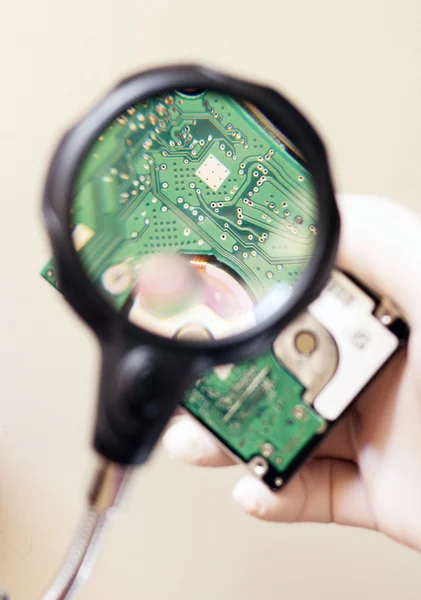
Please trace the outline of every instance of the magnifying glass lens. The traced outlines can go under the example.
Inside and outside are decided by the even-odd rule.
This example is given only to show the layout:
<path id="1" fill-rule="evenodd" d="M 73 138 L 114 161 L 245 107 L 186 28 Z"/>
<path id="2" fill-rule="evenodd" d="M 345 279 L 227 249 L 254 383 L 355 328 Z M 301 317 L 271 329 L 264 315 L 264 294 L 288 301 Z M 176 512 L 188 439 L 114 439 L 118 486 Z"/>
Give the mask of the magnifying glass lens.
<path id="1" fill-rule="evenodd" d="M 225 338 L 248 330 L 273 317 L 290 297 L 305 274 L 314 251 L 317 232 L 318 204 L 310 174 L 306 168 L 305 157 L 254 107 L 233 97 L 212 91 L 186 93 L 175 91 L 163 96 L 146 99 L 130 107 L 106 126 L 85 155 L 74 185 L 71 218 L 73 243 L 84 269 L 99 291 L 114 308 L 139 327 L 165 337 L 208 340 Z"/>

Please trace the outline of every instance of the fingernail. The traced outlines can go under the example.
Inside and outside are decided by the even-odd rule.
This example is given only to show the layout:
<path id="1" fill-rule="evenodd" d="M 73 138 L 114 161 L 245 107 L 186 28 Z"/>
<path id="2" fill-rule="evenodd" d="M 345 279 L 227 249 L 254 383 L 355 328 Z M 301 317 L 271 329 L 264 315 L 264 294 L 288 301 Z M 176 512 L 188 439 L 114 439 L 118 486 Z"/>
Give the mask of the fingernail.
<path id="1" fill-rule="evenodd" d="M 200 460 L 203 454 L 203 449 L 202 445 L 198 439 L 187 435 L 188 432 L 184 431 L 186 428 L 180 423 L 169 428 L 163 437 L 163 443 L 167 451 L 171 458 L 185 460 Z"/>
<path id="2" fill-rule="evenodd" d="M 256 512 L 259 497 L 261 494 L 261 490 L 262 484 L 252 476 L 241 479 L 235 486 L 233 492 L 233 498 L 238 503 L 248 512 Z"/>

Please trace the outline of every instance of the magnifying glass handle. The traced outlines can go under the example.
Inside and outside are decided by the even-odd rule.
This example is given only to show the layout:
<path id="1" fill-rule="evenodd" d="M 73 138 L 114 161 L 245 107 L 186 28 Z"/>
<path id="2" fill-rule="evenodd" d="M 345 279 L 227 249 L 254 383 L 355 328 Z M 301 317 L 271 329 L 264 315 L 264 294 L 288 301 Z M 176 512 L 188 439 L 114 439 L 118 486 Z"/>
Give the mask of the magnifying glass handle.
<path id="1" fill-rule="evenodd" d="M 108 460 L 121 464 L 132 465 L 141 464 L 146 461 L 191 381 L 191 362 L 156 348 L 144 346 L 127 347 L 127 344 L 120 344 L 114 340 L 102 344 L 102 366 L 94 441 L 95 450 Z"/>

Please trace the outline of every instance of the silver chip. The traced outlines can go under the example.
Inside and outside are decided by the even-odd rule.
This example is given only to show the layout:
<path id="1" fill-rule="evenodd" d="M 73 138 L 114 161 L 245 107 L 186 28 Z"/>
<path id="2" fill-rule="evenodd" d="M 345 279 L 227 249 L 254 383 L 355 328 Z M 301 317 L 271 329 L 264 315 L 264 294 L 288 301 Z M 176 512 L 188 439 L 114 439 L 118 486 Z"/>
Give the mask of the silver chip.
<path id="1" fill-rule="evenodd" d="M 214 156 L 211 153 L 205 160 L 196 172 L 196 175 L 214 191 L 218 190 L 230 173 L 230 171 Z"/>

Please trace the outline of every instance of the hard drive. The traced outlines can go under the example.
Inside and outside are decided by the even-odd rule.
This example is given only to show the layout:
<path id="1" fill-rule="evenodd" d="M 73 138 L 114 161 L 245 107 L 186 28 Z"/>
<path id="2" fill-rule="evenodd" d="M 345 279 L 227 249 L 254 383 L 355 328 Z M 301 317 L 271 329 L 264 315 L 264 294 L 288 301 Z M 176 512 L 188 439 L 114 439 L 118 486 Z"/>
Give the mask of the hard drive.
<path id="1" fill-rule="evenodd" d="M 253 360 L 217 367 L 205 374 L 186 395 L 183 405 L 186 410 L 211 432 L 233 458 L 243 463 L 273 490 L 280 489 L 298 469 L 350 408 L 359 395 L 404 343 L 407 338 L 407 328 L 396 307 L 386 298 L 381 298 L 361 286 L 353 278 L 338 270 L 334 270 L 321 295 L 278 336 L 271 351 Z"/>

